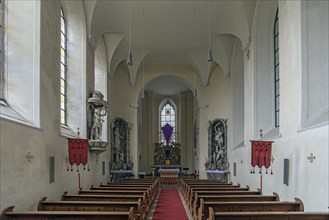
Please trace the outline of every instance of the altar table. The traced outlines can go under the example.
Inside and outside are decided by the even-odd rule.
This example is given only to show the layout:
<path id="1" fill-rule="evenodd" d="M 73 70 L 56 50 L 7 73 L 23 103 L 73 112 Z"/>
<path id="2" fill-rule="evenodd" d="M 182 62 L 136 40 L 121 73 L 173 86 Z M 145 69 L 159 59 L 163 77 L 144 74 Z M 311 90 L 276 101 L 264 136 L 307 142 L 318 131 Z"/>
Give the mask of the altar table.
<path id="1" fill-rule="evenodd" d="M 174 169 L 170 168 L 161 168 L 157 171 L 159 172 L 161 177 L 177 177 L 180 172 L 181 171 L 177 168 Z"/>

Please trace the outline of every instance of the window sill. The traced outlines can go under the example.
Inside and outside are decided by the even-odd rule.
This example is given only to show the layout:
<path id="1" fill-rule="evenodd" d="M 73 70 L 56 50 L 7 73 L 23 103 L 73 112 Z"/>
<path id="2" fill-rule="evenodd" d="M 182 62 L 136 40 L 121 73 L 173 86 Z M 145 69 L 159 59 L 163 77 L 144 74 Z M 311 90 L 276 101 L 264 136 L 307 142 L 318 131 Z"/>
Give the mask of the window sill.
<path id="1" fill-rule="evenodd" d="M 282 134 L 280 132 L 279 127 L 276 127 L 274 128 L 265 134 L 264 134 L 262 138 L 268 140 L 272 140 L 282 138 Z"/>
<path id="2" fill-rule="evenodd" d="M 39 126 L 32 122 L 28 120 L 21 115 L 11 107 L 8 104 L 5 99 L 0 99 L 0 118 L 6 120 L 16 123 L 28 126 L 34 128 L 40 129 L 40 126 Z"/>
<path id="3" fill-rule="evenodd" d="M 65 125 L 63 125 L 61 124 L 60 132 L 60 136 L 62 136 L 68 138 L 78 138 L 78 134 L 74 132 L 71 128 Z"/>

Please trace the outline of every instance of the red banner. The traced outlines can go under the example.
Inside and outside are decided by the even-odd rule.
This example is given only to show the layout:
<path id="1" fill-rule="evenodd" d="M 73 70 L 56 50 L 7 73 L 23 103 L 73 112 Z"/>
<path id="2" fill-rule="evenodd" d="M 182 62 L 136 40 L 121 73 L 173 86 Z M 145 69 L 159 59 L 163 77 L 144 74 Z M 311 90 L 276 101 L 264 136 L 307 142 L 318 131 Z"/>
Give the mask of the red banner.
<path id="1" fill-rule="evenodd" d="M 267 168 L 270 166 L 271 160 L 271 148 L 273 141 L 251 141 L 252 143 L 251 162 L 252 167 L 258 166 L 260 169 L 262 166 L 266 166 L 264 167 Z"/>
<path id="2" fill-rule="evenodd" d="M 72 167 L 75 163 L 78 167 L 81 163 L 84 167 L 87 163 L 88 149 L 88 140 L 86 139 L 79 139 L 69 138 L 68 141 L 69 158 L 69 162 Z"/>

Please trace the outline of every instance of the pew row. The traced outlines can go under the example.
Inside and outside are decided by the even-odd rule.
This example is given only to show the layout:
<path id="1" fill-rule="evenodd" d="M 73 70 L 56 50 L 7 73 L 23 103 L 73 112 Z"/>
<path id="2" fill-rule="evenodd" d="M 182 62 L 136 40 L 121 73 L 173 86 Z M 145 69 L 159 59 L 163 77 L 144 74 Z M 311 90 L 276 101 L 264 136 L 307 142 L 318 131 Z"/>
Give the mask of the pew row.
<path id="1" fill-rule="evenodd" d="M 194 192 L 192 189 L 191 193 L 187 199 L 187 204 L 190 210 L 191 209 L 192 209 L 194 202 L 196 198 L 195 197 L 195 193 L 197 193 L 199 197 L 202 197 L 206 195 L 262 195 L 261 192 L 262 191 L 229 191 L 231 190 L 225 191 L 204 191 L 206 190 L 198 191 Z"/>
<path id="2" fill-rule="evenodd" d="M 46 201 L 48 197 L 43 197 L 38 203 L 38 211 L 102 211 L 100 212 L 109 211 L 121 211 L 119 212 L 125 211 L 129 211 L 132 206 L 135 211 L 135 219 L 141 220 L 146 218 L 145 212 L 142 206 L 142 203 L 140 198 L 136 201 Z"/>
<path id="3" fill-rule="evenodd" d="M 292 211 L 297 212 L 304 212 L 304 207 L 303 203 L 299 198 L 295 198 L 295 202 L 291 202 L 285 201 L 286 202 L 266 201 L 241 201 L 235 202 L 237 201 L 229 202 L 205 202 L 202 197 L 200 200 L 200 206 L 198 210 L 198 220 L 202 220 L 204 216 L 209 216 L 209 210 L 210 206 L 215 212 L 288 212 Z"/>
<path id="4" fill-rule="evenodd" d="M 79 190 L 78 193 L 80 195 L 115 195 L 119 194 L 124 196 L 125 195 L 133 195 L 146 193 L 147 203 L 149 205 L 151 205 L 155 196 L 154 194 L 150 192 L 150 189 L 136 190 L 134 189 L 128 190 L 129 189 L 125 190 L 118 189 L 116 190 Z"/>
<path id="5" fill-rule="evenodd" d="M 216 194 L 217 192 L 228 191 L 250 191 L 249 185 L 244 188 L 232 186 L 218 187 L 199 188 L 193 188 L 193 186 L 187 186 L 187 187 L 182 193 L 186 202 L 188 202 L 193 197 L 195 192 L 211 192 Z"/>
<path id="6" fill-rule="evenodd" d="M 209 215 L 207 219 L 208 220 L 263 220 L 279 220 L 277 219 L 284 220 L 329 220 L 329 212 L 214 212 L 213 208 L 209 206 Z"/>
<path id="7" fill-rule="evenodd" d="M 200 199 L 202 198 L 204 202 L 219 202 L 248 201 L 280 201 L 279 196 L 277 193 L 273 192 L 273 195 L 202 195 L 202 197 L 199 197 L 197 192 L 195 195 L 193 205 L 193 209 L 192 216 L 196 216 L 198 212 L 197 211 L 198 207 L 199 209 Z"/>
<path id="8" fill-rule="evenodd" d="M 119 193 L 118 194 L 106 195 L 84 195 L 80 194 L 76 195 L 68 195 L 65 191 L 61 197 L 62 202 L 63 201 L 138 201 L 139 198 L 141 198 L 143 208 L 147 214 L 149 210 L 151 205 L 152 204 L 148 204 L 148 199 L 147 201 L 146 193 L 135 194 L 123 195 Z"/>
<path id="9" fill-rule="evenodd" d="M 58 220 L 62 220 L 66 219 L 71 220 L 109 220 L 107 219 L 114 220 L 134 220 L 134 208 L 132 207 L 127 211 L 117 211 L 113 212 L 108 211 L 104 212 L 92 211 L 35 211 L 19 212 L 13 211 L 14 207 L 15 206 L 11 206 L 3 210 L 3 211 L 0 217 L 1 220 Z"/>

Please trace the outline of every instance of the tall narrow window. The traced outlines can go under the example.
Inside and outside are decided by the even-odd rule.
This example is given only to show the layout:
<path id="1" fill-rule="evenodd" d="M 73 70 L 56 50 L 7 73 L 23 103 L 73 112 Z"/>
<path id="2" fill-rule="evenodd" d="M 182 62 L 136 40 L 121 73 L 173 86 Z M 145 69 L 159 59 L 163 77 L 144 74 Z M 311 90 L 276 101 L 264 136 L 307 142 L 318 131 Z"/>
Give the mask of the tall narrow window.
<path id="1" fill-rule="evenodd" d="M 60 100 L 61 98 L 61 124 L 66 125 L 67 125 L 67 44 L 66 27 L 66 23 L 62 7 L 61 10 L 61 53 L 60 74 L 60 83 L 61 87 L 60 89 L 61 95 Z"/>
<path id="2" fill-rule="evenodd" d="M 175 111 L 172 105 L 168 103 L 162 108 L 161 115 L 161 127 L 168 123 L 170 125 L 175 129 L 176 121 L 176 116 Z"/>
<path id="3" fill-rule="evenodd" d="M 176 134 L 175 136 L 176 128 L 175 130 L 176 124 L 176 115 L 175 111 L 173 107 L 170 103 L 166 103 L 168 104 L 165 104 L 161 111 L 160 119 L 160 123 L 161 127 L 165 126 L 167 123 L 171 126 L 173 127 L 173 131 L 171 139 L 174 141 L 176 140 Z M 161 138 L 165 138 L 163 137 L 161 136 Z M 161 140 L 159 141 L 163 141 L 165 140 Z"/>
<path id="4" fill-rule="evenodd" d="M 280 83 L 279 68 L 279 24 L 278 11 L 277 9 L 274 25 L 274 77 L 275 101 L 274 99 L 275 107 L 275 127 L 279 127 L 280 125 L 280 86 L 279 81 Z"/>
<path id="5" fill-rule="evenodd" d="M 4 13 L 3 4 L 3 0 L 0 0 L 0 103 L 1 105 L 1 101 L 4 100 L 4 85 L 5 87 L 4 80 L 4 21 Z"/>

